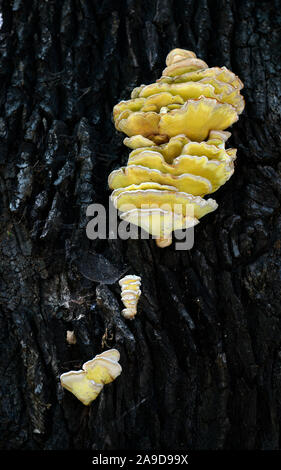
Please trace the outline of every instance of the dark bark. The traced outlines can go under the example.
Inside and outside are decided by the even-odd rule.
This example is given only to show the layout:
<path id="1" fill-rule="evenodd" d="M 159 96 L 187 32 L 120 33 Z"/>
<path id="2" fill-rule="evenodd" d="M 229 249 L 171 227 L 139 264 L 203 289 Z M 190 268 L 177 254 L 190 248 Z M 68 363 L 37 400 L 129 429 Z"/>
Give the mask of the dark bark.
<path id="1" fill-rule="evenodd" d="M 281 408 L 280 390 L 281 384 L 280 206 L 281 186 L 280 172 L 281 26 L 281 1 L 227 0 L 92 0 L 4 0 L 2 4 L 3 26 L 0 31 L 1 57 L 0 67 L 1 201 L 1 252 L 0 371 L 1 379 L 0 424 L 1 448 L 16 449 L 222 449 L 279 449 Z M 112 107 L 121 99 L 128 99 L 132 88 L 142 83 L 150 83 L 160 76 L 166 55 L 174 46 L 191 49 L 211 66 L 226 65 L 245 82 L 246 110 L 232 129 L 230 145 L 238 149 L 236 172 L 230 181 L 214 195 L 220 206 L 216 212 L 205 217 L 195 231 L 195 245 L 191 251 L 175 251 L 174 247 L 158 249 L 153 240 L 91 241 L 86 238 L 86 207 L 93 202 L 108 203 L 107 177 L 110 171 L 126 161 L 129 151 L 121 144 L 124 136 L 116 132 L 111 117 Z M 58 379 L 61 373 L 77 368 L 103 349 L 102 345 L 120 350 L 123 373 L 113 384 L 107 386 L 91 407 L 85 407 L 71 394 L 62 390 Z M 125 272 L 142 276 L 142 293 L 135 322 L 122 319 L 118 277 Z M 77 345 L 67 345 L 66 330 L 75 330 Z"/>

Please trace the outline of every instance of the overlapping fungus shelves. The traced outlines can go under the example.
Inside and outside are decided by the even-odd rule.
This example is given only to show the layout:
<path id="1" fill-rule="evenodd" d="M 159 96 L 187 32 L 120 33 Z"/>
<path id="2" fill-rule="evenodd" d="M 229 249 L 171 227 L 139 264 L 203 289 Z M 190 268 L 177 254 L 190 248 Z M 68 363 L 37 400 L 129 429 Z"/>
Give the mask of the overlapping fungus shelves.
<path id="1" fill-rule="evenodd" d="M 120 210 L 122 219 L 139 226 L 155 236 L 158 246 L 165 247 L 171 243 L 173 230 L 191 227 L 198 223 L 198 219 L 217 208 L 217 204 L 212 198 L 204 199 L 205 195 L 213 193 L 233 175 L 236 149 L 225 149 L 225 143 L 231 134 L 224 131 L 235 122 L 244 108 L 244 100 L 240 92 L 243 87 L 241 80 L 225 67 L 209 67 L 205 62 L 197 58 L 193 52 L 181 49 L 174 49 L 168 55 L 162 77 L 153 84 L 140 86 L 133 90 L 130 100 L 122 101 L 114 107 L 113 115 L 116 128 L 128 136 L 124 141 L 125 145 L 132 149 L 126 166 L 113 171 L 109 176 L 109 186 L 113 191 L 111 198 L 116 208 Z"/>

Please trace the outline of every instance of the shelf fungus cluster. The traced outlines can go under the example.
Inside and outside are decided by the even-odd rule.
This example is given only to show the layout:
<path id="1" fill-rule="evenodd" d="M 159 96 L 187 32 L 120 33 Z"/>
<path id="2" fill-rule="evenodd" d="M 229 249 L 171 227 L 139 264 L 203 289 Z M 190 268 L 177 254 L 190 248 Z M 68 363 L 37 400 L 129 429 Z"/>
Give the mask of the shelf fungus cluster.
<path id="1" fill-rule="evenodd" d="M 224 130 L 236 122 L 244 107 L 244 100 L 240 92 L 243 87 L 241 80 L 233 73 L 225 67 L 210 67 L 190 51 L 175 48 L 168 55 L 162 77 L 153 84 L 140 86 L 133 90 L 130 100 L 122 101 L 114 107 L 113 115 L 116 128 L 127 135 L 123 143 L 131 149 L 127 165 L 112 172 L 109 176 L 109 186 L 113 191 L 111 198 L 115 207 L 120 211 L 122 219 L 141 227 L 155 237 L 158 246 L 165 247 L 171 243 L 173 230 L 192 227 L 198 223 L 198 219 L 217 208 L 217 204 L 212 198 L 204 199 L 205 195 L 213 193 L 233 175 L 236 149 L 225 149 L 225 142 L 232 135 Z"/>
<path id="2" fill-rule="evenodd" d="M 137 312 L 137 305 L 141 292 L 140 288 L 141 282 L 141 277 L 134 275 L 127 275 L 118 282 L 121 287 L 121 298 L 123 303 L 125 307 L 122 311 L 122 315 L 127 319 L 133 319 Z"/>
<path id="3" fill-rule="evenodd" d="M 103 388 L 104 385 L 109 383 L 116 379 L 121 374 L 122 369 L 119 363 L 120 355 L 116 349 L 111 349 L 95 356 L 95 358 L 83 364 L 82 370 L 68 372 L 61 375 L 60 379 L 62 387 L 63 387 L 72 393 L 85 405 L 90 405 L 91 402 L 96 399 Z"/>

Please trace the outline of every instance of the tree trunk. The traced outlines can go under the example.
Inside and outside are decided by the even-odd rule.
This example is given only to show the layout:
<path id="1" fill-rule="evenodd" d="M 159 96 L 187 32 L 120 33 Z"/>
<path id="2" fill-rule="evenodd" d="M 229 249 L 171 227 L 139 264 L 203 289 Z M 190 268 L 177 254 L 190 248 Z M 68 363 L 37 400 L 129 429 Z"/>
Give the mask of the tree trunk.
<path id="1" fill-rule="evenodd" d="M 281 407 L 280 390 L 281 384 L 280 203 L 281 189 L 280 168 L 281 32 L 281 2 L 245 0 L 2 0 L 3 25 L 0 30 L 1 52 L 0 130 L 1 196 L 1 286 L 0 337 L 1 361 L 0 441 L 3 449 L 225 449 L 279 449 Z M 89 240 L 86 235 L 86 209 L 90 203 L 108 204 L 107 174 L 127 161 L 129 151 L 122 143 L 124 136 L 115 130 L 111 115 L 113 106 L 122 99 L 129 99 L 133 86 L 152 82 L 161 75 L 167 53 L 176 46 L 191 49 L 211 66 L 227 66 L 244 81 L 245 111 L 233 128 L 229 146 L 238 148 L 238 155 L 235 174 L 214 196 L 220 206 L 215 213 L 206 216 L 195 229 L 195 245 L 190 251 L 176 251 L 174 245 L 160 250 L 153 240 Z M 61 388 L 59 377 L 64 372 L 77 369 L 96 354 L 113 346 L 120 351 L 123 373 L 114 383 L 107 385 L 90 407 L 85 407 L 71 394 Z M 126 272 L 142 277 L 142 293 L 135 321 L 127 321 L 119 314 L 122 308 L 118 280 Z M 66 342 L 67 331 L 74 331 L 77 341 L 74 346 Z"/>

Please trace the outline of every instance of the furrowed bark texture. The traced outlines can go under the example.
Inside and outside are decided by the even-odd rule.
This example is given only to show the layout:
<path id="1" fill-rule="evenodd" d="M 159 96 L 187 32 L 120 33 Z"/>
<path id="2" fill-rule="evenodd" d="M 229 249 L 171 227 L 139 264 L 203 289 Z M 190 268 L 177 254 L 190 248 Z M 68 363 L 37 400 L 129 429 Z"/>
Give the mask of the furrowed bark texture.
<path id="1" fill-rule="evenodd" d="M 0 367 L 1 383 L 0 442 L 3 449 L 278 449 L 280 444 L 281 389 L 280 197 L 281 29 L 281 1 L 135 0 L 107 1 L 71 0 L 3 0 L 2 5 L 3 25 L 0 31 L 0 110 L 1 208 L 1 256 Z M 195 245 L 191 251 L 176 251 L 173 246 L 160 250 L 153 240 L 108 240 L 90 241 L 86 236 L 86 207 L 92 203 L 108 204 L 107 175 L 126 161 L 129 153 L 122 143 L 124 136 L 115 131 L 111 116 L 113 106 L 121 99 L 128 99 L 133 86 L 152 82 L 161 75 L 166 55 L 173 47 L 183 47 L 194 51 L 211 66 L 226 65 L 245 82 L 246 110 L 234 126 L 230 146 L 239 148 L 235 176 L 214 195 L 220 206 L 216 212 L 205 217 L 195 231 Z M 90 407 L 85 407 L 70 393 L 62 390 L 58 379 L 61 373 L 78 368 L 96 354 L 115 346 L 121 353 L 122 375 L 112 384 L 107 386 Z M 121 316 L 119 277 L 129 273 L 142 276 L 142 294 L 136 319 L 130 323 Z M 77 344 L 69 345 L 65 339 L 67 330 L 76 332 Z"/>

